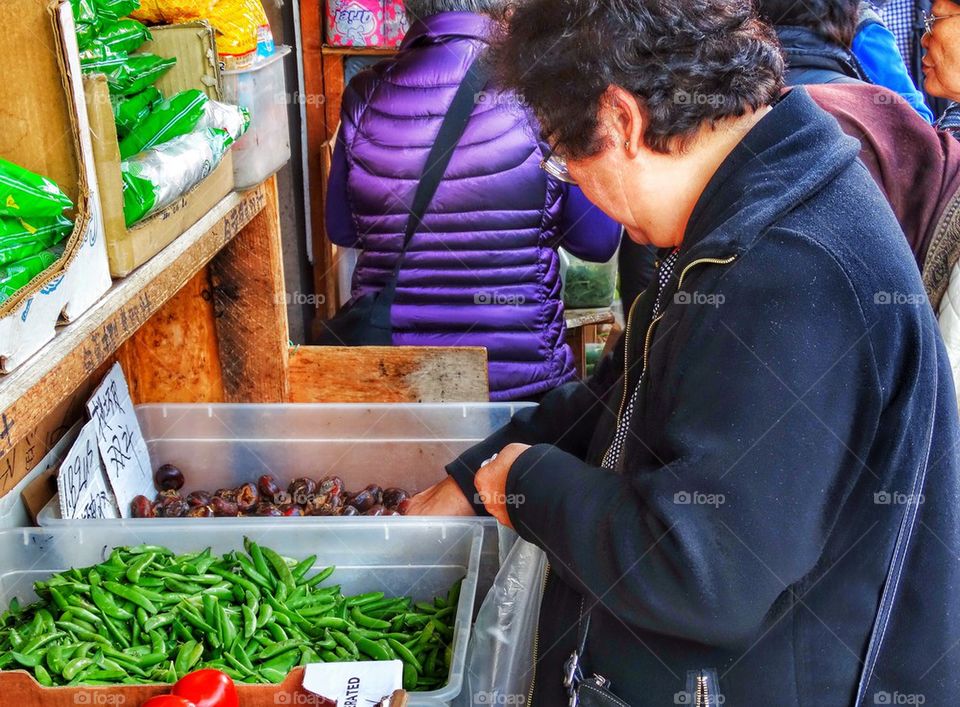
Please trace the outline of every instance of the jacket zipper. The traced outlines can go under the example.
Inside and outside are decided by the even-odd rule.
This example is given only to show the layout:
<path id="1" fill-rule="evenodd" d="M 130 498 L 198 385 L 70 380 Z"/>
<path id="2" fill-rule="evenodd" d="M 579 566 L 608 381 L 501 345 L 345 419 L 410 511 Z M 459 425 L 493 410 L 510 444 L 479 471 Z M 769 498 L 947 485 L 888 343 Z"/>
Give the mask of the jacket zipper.
<path id="1" fill-rule="evenodd" d="M 630 391 L 629 382 L 629 372 L 630 334 L 634 311 L 642 295 L 636 297 L 631 305 L 628 315 L 625 328 L 624 383 L 623 393 L 616 420 L 614 439 L 616 439 L 616 431 L 620 425 Z M 690 269 L 697 265 L 708 264 L 726 265 L 734 261 L 737 256 L 731 256 L 727 258 L 703 258 L 693 261 L 684 267 L 679 278 L 677 290 L 681 288 L 685 277 Z M 664 314 L 660 314 L 650 322 L 645 335 L 643 355 L 643 366 L 641 370 L 641 374 L 646 370 L 654 327 L 663 318 Z M 608 454 L 610 449 L 614 445 L 612 441 L 605 453 L 604 457 Z"/>
<path id="2" fill-rule="evenodd" d="M 539 646 L 539 620 L 538 620 L 534 638 L 533 651 L 533 661 L 532 668 L 533 672 L 532 676 L 526 704 L 532 707 L 532 703 L 537 674 L 537 666 Z M 545 592 L 547 582 L 550 572 L 550 564 L 548 562 L 545 568 L 540 593 L 540 605 L 542 609 L 542 602 Z"/>
<path id="3" fill-rule="evenodd" d="M 701 670 L 696 679 L 696 684 L 695 707 L 708 707 L 711 705 L 710 696 L 710 687 L 708 678 Z"/>
<path id="4" fill-rule="evenodd" d="M 624 391 L 617 417 L 617 428 L 620 424 L 629 392 L 628 380 L 629 370 L 630 335 L 633 316 L 636 307 L 642 295 L 638 295 L 631 305 L 628 315 L 624 334 L 625 344 Z M 539 620 L 534 636 L 532 676 L 526 704 L 532 707 L 537 675 L 537 666 L 539 647 Z M 714 258 L 704 258 L 691 262 L 682 270 L 678 283 L 677 290 L 682 286 L 685 276 L 692 267 L 702 264 L 713 264 L 724 265 L 735 261 L 736 255 L 724 259 Z M 653 329 L 657 323 L 665 315 L 661 314 L 652 321 L 647 329 L 644 345 L 643 364 L 643 371 L 646 368 Z M 697 683 L 697 706 L 701 705 L 700 698 L 702 684 L 704 696 L 709 700 L 709 682 L 706 676 L 701 674 Z M 541 606 L 550 572 L 549 562 L 545 569 L 540 592 Z M 711 705 L 708 701 L 703 703 L 704 707 Z"/>

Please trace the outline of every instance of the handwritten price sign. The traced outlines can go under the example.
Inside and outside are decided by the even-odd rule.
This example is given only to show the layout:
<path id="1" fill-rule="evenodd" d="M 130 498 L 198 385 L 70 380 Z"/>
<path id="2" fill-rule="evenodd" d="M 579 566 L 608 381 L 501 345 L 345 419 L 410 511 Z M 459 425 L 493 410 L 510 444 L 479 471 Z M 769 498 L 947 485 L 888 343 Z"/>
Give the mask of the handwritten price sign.
<path id="1" fill-rule="evenodd" d="M 121 366 L 116 363 L 86 405 L 91 418 L 91 423 L 96 431 L 96 441 L 122 517 L 130 517 L 130 503 L 138 495 L 153 496 L 152 470 L 146 444 L 135 413 L 134 407 Z"/>
<path id="2" fill-rule="evenodd" d="M 58 483 L 61 517 L 67 519 L 117 518 L 118 514 L 113 497 L 109 490 L 105 471 L 98 448 L 95 425 L 91 422 L 84 426 L 61 466 Z"/>

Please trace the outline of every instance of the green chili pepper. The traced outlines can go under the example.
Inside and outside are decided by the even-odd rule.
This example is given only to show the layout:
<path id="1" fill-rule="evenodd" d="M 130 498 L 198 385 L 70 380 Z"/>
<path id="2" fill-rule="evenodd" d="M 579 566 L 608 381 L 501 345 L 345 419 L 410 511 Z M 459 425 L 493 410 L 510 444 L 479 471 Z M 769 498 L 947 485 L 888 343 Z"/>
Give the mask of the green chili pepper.
<path id="1" fill-rule="evenodd" d="M 405 690 L 411 691 L 415 689 L 418 681 L 418 671 L 413 664 L 405 662 L 403 668 L 403 686 Z"/>
<path id="2" fill-rule="evenodd" d="M 158 610 L 151 600 L 146 597 L 141 590 L 133 587 L 127 587 L 112 581 L 105 581 L 102 586 L 115 595 L 145 609 L 150 614 L 157 614 Z"/>
<path id="3" fill-rule="evenodd" d="M 388 638 L 387 640 L 389 644 L 403 662 L 412 666 L 418 673 L 423 672 L 422 666 L 412 651 L 399 641 L 393 638 Z"/>
<path id="4" fill-rule="evenodd" d="M 133 614 L 118 606 L 112 596 L 97 585 L 91 585 L 90 594 L 94 604 L 105 614 L 114 618 L 125 621 L 133 618 Z"/>
<path id="5" fill-rule="evenodd" d="M 262 668 L 258 673 L 268 682 L 274 684 L 280 684 L 286 677 L 286 673 L 280 671 L 272 668 Z"/>
<path id="6" fill-rule="evenodd" d="M 39 684 L 46 687 L 53 687 L 53 682 L 52 678 L 48 672 L 43 666 L 38 664 L 38 665 L 34 667 L 34 676 Z"/>
<path id="7" fill-rule="evenodd" d="M 341 631 L 350 629 L 350 624 L 347 620 L 335 617 L 323 617 L 313 622 L 314 627 L 336 629 Z"/>
<path id="8" fill-rule="evenodd" d="M 297 586 L 290 568 L 284 559 L 277 553 L 270 548 L 262 547 L 261 549 L 264 556 L 270 563 L 273 567 L 282 585 L 289 591 L 293 591 Z"/>
<path id="9" fill-rule="evenodd" d="M 330 634 L 338 644 L 354 656 L 358 656 L 359 652 L 358 647 L 355 642 L 342 632 L 337 630 L 331 630 Z"/>
<path id="10" fill-rule="evenodd" d="M 301 576 L 298 581 L 302 583 L 307 587 L 313 587 L 329 578 L 335 570 L 335 566 L 329 566 L 315 575 L 306 580 Z"/>
<path id="11" fill-rule="evenodd" d="M 355 642 L 358 649 L 362 652 L 376 660 L 390 660 L 392 656 L 378 643 L 365 637 L 359 636 Z"/>
<path id="12" fill-rule="evenodd" d="M 244 621 L 244 626 L 243 635 L 245 639 L 251 639 L 257 629 L 257 622 L 256 615 L 253 609 L 247 605 L 243 605 L 241 609 Z"/>
<path id="13" fill-rule="evenodd" d="M 203 652 L 203 645 L 195 641 L 190 641 L 183 644 L 178 651 L 174 664 L 174 670 L 178 676 L 183 676 L 190 672 L 190 670 L 199 660 Z"/>
<path id="14" fill-rule="evenodd" d="M 360 626 L 373 629 L 384 630 L 388 630 L 390 627 L 390 623 L 382 620 L 372 618 L 365 615 L 360 611 L 359 607 L 355 606 L 351 609 L 351 615 L 355 623 Z"/>
<path id="15" fill-rule="evenodd" d="M 128 580 L 133 584 L 139 584 L 142 572 L 153 562 L 156 557 L 156 553 L 145 553 L 132 563 L 126 570 L 125 574 Z"/>
<path id="16" fill-rule="evenodd" d="M 63 678 L 67 680 L 71 680 L 82 670 L 94 664 L 93 660 L 85 657 L 76 658 L 68 662 L 65 667 L 62 674 Z"/>
<path id="17" fill-rule="evenodd" d="M 366 594 L 358 595 L 347 599 L 346 604 L 349 607 L 362 606 L 384 599 L 384 592 L 372 592 Z"/>

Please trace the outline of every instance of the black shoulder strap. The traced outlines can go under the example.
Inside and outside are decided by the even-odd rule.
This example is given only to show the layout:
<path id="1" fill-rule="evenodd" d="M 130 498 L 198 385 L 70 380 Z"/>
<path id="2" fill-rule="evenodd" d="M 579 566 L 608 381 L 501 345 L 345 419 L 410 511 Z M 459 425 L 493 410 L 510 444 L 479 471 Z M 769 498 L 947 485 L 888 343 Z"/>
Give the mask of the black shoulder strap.
<path id="1" fill-rule="evenodd" d="M 477 102 L 477 94 L 485 88 L 489 77 L 485 66 L 482 62 L 482 57 L 478 57 L 469 68 L 447 112 L 426 162 L 425 169 L 417 188 L 411 207 L 402 249 L 397 265 L 398 270 L 414 233 L 420 226 L 428 205 L 437 191 L 457 145 L 465 130 Z"/>
<path id="2" fill-rule="evenodd" d="M 402 247 L 392 274 L 377 297 L 377 303 L 371 315 L 370 327 L 391 332 L 391 309 L 395 297 L 399 274 L 411 240 L 415 232 L 422 224 L 424 215 L 442 180 L 457 145 L 464 133 L 470 117 L 477 103 L 477 94 L 484 89 L 490 77 L 482 58 L 478 57 L 469 68 L 446 114 L 428 158 L 411 206 Z"/>

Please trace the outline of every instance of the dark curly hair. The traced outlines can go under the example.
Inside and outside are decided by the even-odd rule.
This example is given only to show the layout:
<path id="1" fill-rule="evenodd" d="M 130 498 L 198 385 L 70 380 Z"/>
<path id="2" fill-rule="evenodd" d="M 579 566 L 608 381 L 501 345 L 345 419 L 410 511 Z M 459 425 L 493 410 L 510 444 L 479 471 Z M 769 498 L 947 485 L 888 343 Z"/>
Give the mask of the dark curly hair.
<path id="1" fill-rule="evenodd" d="M 852 45 L 859 21 L 860 0 L 757 0 L 756 6 L 760 16 L 775 25 L 802 27 L 809 29 L 834 43 L 849 49 Z"/>
<path id="2" fill-rule="evenodd" d="M 757 17 L 749 0 L 525 0 L 501 15 L 501 32 L 489 54 L 494 71 L 505 88 L 513 89 L 535 114 L 554 147 L 568 158 L 584 158 L 598 153 L 606 143 L 598 128 L 598 111 L 608 87 L 614 84 L 634 94 L 646 115 L 644 139 L 648 147 L 662 153 L 684 149 L 700 128 L 774 103 L 783 87 L 784 64 L 774 31 Z"/>

